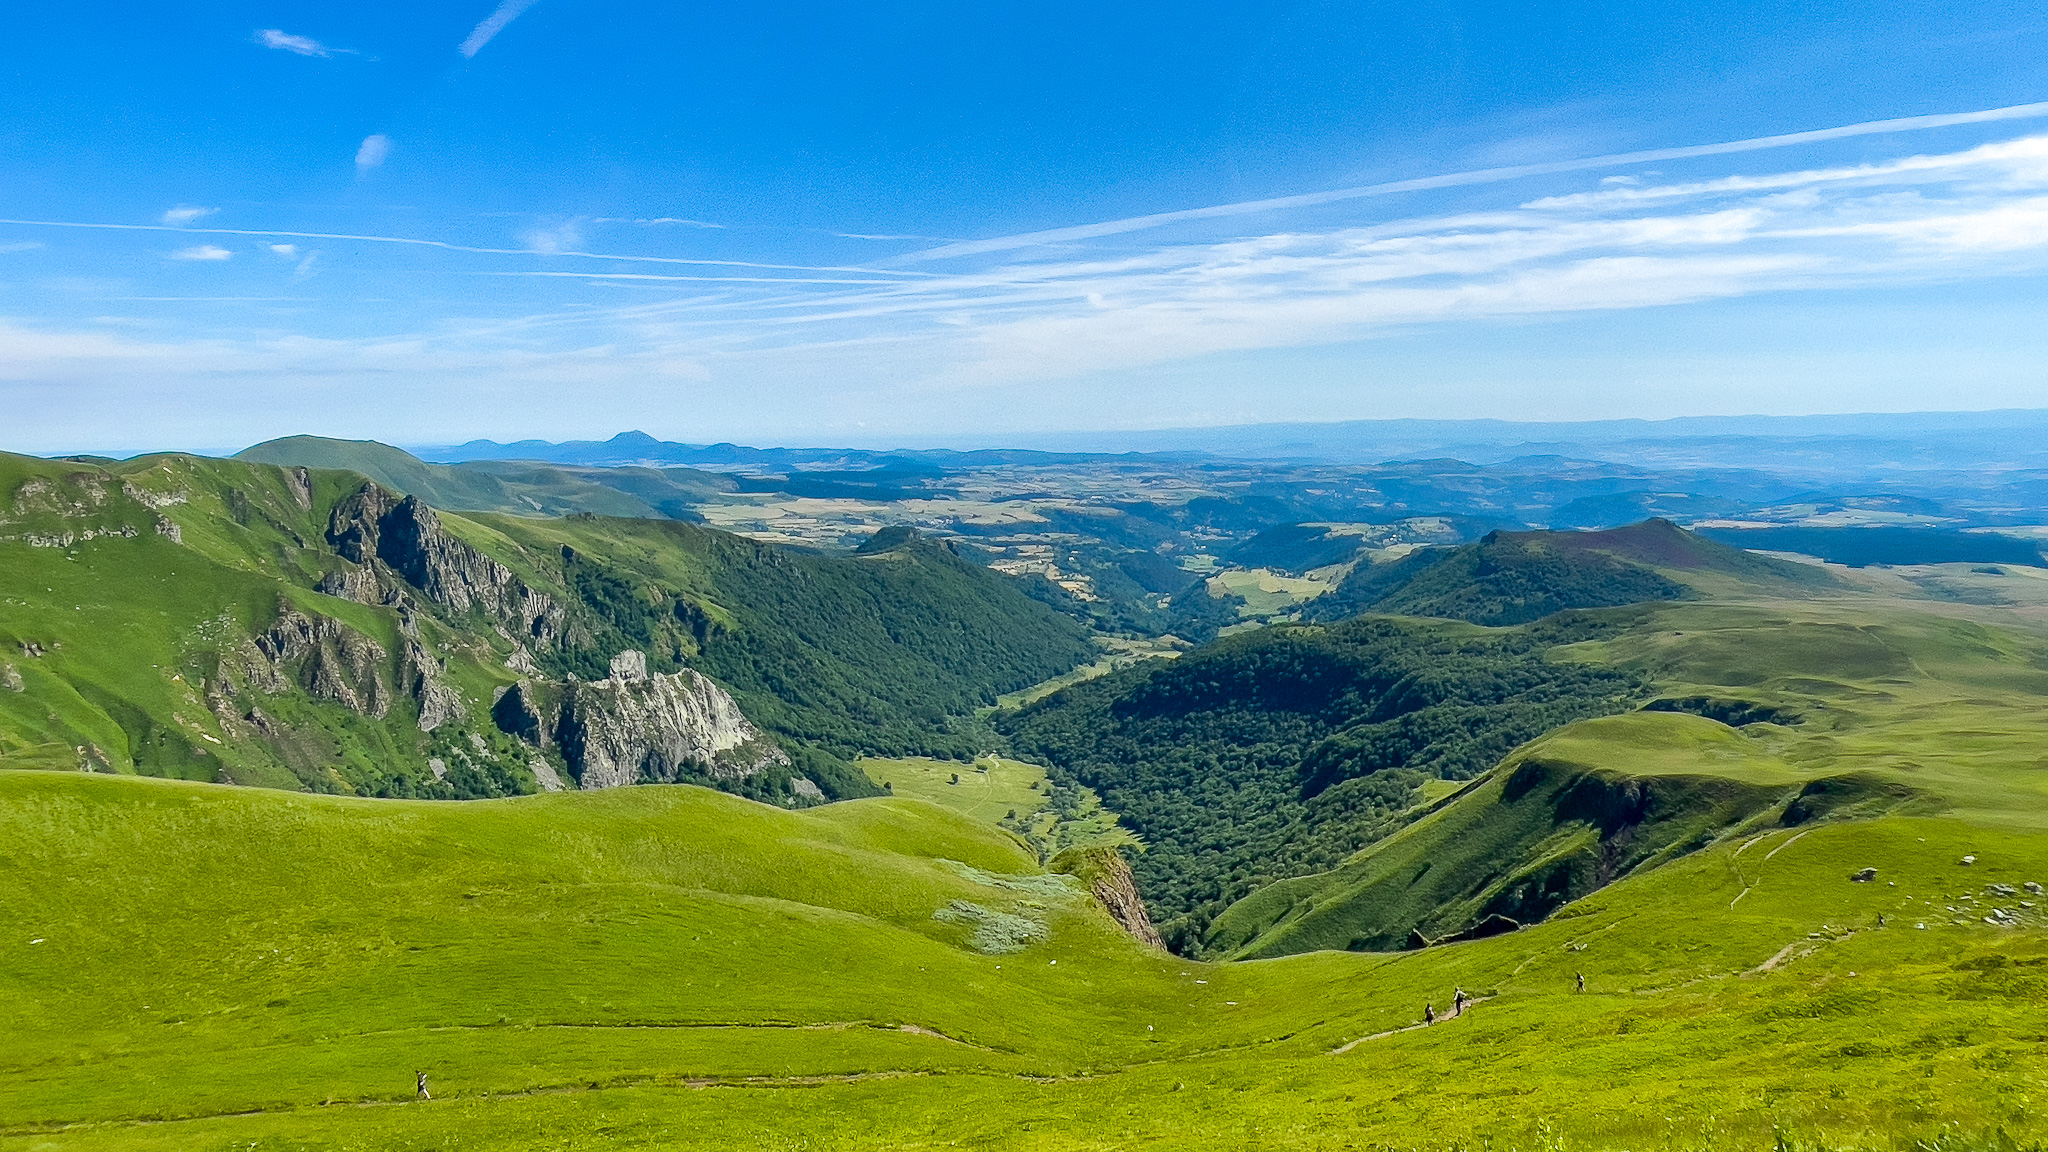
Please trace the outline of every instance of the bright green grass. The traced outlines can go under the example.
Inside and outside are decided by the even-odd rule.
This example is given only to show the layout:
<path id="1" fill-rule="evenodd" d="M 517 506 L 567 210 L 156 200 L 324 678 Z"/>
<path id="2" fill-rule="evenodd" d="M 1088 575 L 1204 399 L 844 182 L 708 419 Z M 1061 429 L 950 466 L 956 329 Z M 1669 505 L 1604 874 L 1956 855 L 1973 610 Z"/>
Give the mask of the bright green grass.
<path id="1" fill-rule="evenodd" d="M 1929 914 L 1988 884 L 2048 877 L 2048 838 L 1939 818 L 1832 824 L 1717 847 L 1585 899 L 1549 923 L 1493 940 L 1399 955 L 1316 954 L 1220 967 L 1145 953 L 1077 899 L 990 885 L 1031 865 L 1006 836 L 905 797 L 790 813 L 693 788 L 650 788 L 457 804 L 365 801 L 70 774 L 0 772 L 0 1149 L 442 1148 L 1162 1148 L 1551 1147 L 1720 1147 L 1768 1146 L 1774 1130 L 1872 1149 L 1949 1123 L 2040 1135 L 2033 1102 L 2048 1071 L 2048 939 L 2037 925 L 2000 929 Z M 1018 955 L 978 956 L 930 912 L 954 898 L 1045 914 L 1052 936 Z M 1464 1020 L 1339 1046 L 1412 1024 L 1426 999 L 1442 1009 L 1455 985 L 1487 998 Z M 416 1068 L 431 1075 L 436 1101 L 409 1103 Z M 1878 884 L 1848 882 L 1865 865 L 1881 868 Z"/>
<path id="2" fill-rule="evenodd" d="M 1021 834 L 1044 859 L 1069 847 L 1136 843 L 1134 838 L 1091 790 L 1077 786 L 1078 802 L 1065 817 L 1054 809 L 1044 767 L 1008 758 L 985 756 L 970 764 L 924 758 L 863 758 L 858 765 L 877 785 L 889 784 L 894 794 L 931 802 Z"/>
<path id="3" fill-rule="evenodd" d="M 1019 709 L 1069 686 L 1097 678 L 1145 659 L 1178 657 L 1185 648 L 1185 643 L 1164 639 L 1139 639 L 1097 636 L 1095 642 L 1106 650 L 1099 659 L 1018 691 L 999 695 L 994 709 L 984 711 Z"/>

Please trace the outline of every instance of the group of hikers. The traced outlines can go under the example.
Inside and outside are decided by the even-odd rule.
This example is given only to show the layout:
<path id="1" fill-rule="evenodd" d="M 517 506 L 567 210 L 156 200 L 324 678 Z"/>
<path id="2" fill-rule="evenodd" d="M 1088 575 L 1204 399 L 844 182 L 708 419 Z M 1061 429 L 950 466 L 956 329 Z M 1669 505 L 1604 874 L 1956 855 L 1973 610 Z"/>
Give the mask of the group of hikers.
<path id="1" fill-rule="evenodd" d="M 1449 1019 L 1461 1016 L 1466 1007 L 1473 1001 L 1460 986 L 1454 993 L 1452 1012 L 1444 1019 Z M 1433 1004 L 1425 1003 L 1423 1017 L 1425 1026 L 1434 1024 L 1437 1019 Z"/>

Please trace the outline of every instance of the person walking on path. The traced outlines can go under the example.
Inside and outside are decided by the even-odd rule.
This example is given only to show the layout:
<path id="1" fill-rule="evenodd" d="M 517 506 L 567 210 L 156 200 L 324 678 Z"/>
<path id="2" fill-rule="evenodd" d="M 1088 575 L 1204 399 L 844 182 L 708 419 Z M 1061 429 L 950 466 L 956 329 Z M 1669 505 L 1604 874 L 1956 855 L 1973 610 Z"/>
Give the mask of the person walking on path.
<path id="1" fill-rule="evenodd" d="M 1460 986 L 1454 992 L 1454 1016 L 1461 1016 L 1469 999 Z"/>
<path id="2" fill-rule="evenodd" d="M 1581 993 L 1585 992 L 1586 986 L 1585 979 L 1582 972 L 1576 975 L 1576 983 L 1577 991 Z"/>
<path id="3" fill-rule="evenodd" d="M 432 1099 L 429 1089 L 427 1075 L 423 1070 L 417 1073 L 416 1085 L 417 1099 L 428 1100 Z"/>
<path id="4" fill-rule="evenodd" d="M 1426 1003 L 1424 1011 L 1424 1026 L 1434 1025 L 1435 1020 L 1435 1016 L 1432 1004 Z"/>

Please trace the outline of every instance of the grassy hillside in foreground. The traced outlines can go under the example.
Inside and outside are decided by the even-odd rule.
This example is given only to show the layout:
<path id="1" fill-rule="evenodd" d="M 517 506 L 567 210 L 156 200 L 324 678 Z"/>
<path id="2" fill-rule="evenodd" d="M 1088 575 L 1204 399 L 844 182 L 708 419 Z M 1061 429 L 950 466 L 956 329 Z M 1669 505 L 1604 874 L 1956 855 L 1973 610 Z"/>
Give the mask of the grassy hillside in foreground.
<path id="1" fill-rule="evenodd" d="M 2048 782 L 2038 769 L 2048 741 L 2048 644 L 2013 618 L 1847 599 L 1742 605 L 1691 604 L 1640 612 L 1632 627 L 1552 653 L 1555 659 L 1634 669 L 1658 689 L 1649 711 L 1577 722 L 1523 746 L 1480 784 L 1327 873 L 1288 880 L 1254 893 L 1218 917 L 1206 945 L 1220 954 L 1262 957 L 1319 948 L 1390 949 L 1455 933 L 1528 923 L 1614 879 L 1748 830 L 1800 826 L 1825 814 L 1940 811 L 2048 826 Z"/>
<path id="2" fill-rule="evenodd" d="M 865 800 L 792 814 L 690 787 L 654 787 L 451 805 L 365 800 L 59 773 L 0 772 L 0 1150 L 179 1149 L 933 1148 L 1071 1149 L 1614 1148 L 1896 1147 L 1915 1136 L 1975 1148 L 1968 1134 L 2048 1135 L 2032 1102 L 2048 1069 L 2048 929 L 1995 887 L 2048 878 L 2048 840 L 2034 822 L 1933 818 L 1829 821 L 1727 841 L 1574 903 L 1551 921 L 1509 936 L 1397 955 L 1326 953 L 1246 964 L 1202 965 L 1139 949 L 1062 881 L 1040 877 L 1007 836 L 914 800 Z M 954 901 L 1045 925 L 1018 952 L 979 953 Z M 1425 1000 L 1443 1011 L 1454 986 L 1481 998 L 1464 1018 L 1414 1029 Z M 414 1072 L 428 1073 L 436 1099 L 412 1101 Z"/>

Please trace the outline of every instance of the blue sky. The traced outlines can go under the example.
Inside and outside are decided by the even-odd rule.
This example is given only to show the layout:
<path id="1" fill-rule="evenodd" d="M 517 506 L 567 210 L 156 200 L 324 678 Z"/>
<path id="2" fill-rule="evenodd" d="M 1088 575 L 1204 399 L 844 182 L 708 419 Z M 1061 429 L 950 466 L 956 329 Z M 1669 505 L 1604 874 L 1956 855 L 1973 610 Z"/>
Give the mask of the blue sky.
<path id="1" fill-rule="evenodd" d="M 2048 38 L 2048 13 L 2015 3 L 1074 3 L 649 5 L 622 0 L 322 4 L 236 2 L 193 6 L 45 5 L 16 18 L 0 87 L 0 446 L 21 450 L 223 448 L 297 431 L 411 442 L 603 436 L 628 427 L 686 440 L 871 443 L 910 437 L 998 443 L 1043 431 L 1402 416 L 1534 419 L 2048 406 L 2048 106 Z"/>

